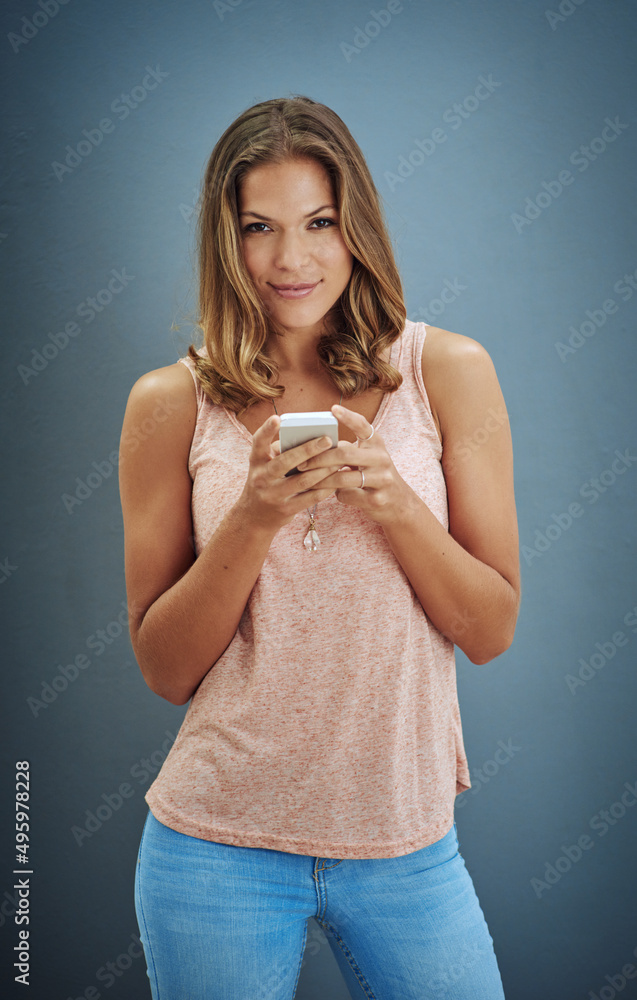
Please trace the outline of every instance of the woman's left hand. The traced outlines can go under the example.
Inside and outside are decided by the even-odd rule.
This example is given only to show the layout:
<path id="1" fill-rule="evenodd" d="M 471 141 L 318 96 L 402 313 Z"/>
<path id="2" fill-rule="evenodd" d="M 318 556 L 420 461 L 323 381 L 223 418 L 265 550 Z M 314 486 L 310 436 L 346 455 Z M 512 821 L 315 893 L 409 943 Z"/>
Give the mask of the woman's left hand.
<path id="1" fill-rule="evenodd" d="M 333 488 L 339 502 L 358 507 L 371 519 L 381 523 L 387 523 L 397 518 L 414 493 L 397 472 L 382 438 L 362 415 L 339 405 L 334 405 L 331 409 L 338 421 L 350 429 L 358 439 L 356 443 L 340 439 L 336 449 L 331 449 L 300 465 L 299 470 L 303 471 L 338 464 L 349 468 L 341 468 L 321 482 L 321 488 Z"/>

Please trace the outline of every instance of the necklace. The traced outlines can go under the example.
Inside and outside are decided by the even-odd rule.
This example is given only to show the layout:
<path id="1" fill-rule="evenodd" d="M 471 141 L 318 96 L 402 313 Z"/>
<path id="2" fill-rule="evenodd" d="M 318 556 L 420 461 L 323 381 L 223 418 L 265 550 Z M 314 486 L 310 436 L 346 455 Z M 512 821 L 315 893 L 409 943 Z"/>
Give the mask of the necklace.
<path id="1" fill-rule="evenodd" d="M 320 548 L 321 542 L 316 528 L 316 524 L 315 520 L 318 502 L 316 502 L 312 509 L 306 508 L 309 519 L 309 526 L 303 542 L 305 549 L 308 554 L 317 554 Z M 274 400 L 271 401 L 276 415 L 279 415 Z M 341 393 L 339 405 L 342 403 L 343 393 Z"/>

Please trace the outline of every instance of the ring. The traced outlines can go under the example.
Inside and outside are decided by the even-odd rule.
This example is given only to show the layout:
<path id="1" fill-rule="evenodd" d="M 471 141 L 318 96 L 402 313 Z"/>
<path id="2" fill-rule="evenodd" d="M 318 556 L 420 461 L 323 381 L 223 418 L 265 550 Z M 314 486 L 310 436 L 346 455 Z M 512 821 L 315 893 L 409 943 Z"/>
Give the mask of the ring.
<path id="1" fill-rule="evenodd" d="M 364 472 L 362 468 L 358 468 L 361 474 L 361 483 L 360 490 L 365 489 L 365 479 Z"/>
<path id="2" fill-rule="evenodd" d="M 369 441 L 373 437 L 375 432 L 375 429 L 372 424 L 372 429 L 371 433 L 368 438 L 363 439 L 359 439 L 359 441 L 363 441 L 365 442 Z"/>

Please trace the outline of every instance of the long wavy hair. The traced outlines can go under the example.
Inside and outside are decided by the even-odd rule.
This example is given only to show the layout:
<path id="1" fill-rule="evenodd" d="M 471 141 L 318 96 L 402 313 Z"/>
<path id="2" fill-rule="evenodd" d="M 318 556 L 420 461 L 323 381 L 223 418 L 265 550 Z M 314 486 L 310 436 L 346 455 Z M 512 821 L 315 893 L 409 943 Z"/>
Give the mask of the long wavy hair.
<path id="1" fill-rule="evenodd" d="M 402 332 L 406 317 L 402 285 L 381 209 L 379 196 L 360 148 L 339 116 L 327 106 L 301 95 L 261 102 L 243 112 L 225 131 L 213 149 L 206 168 L 197 224 L 199 275 L 198 326 L 203 330 L 204 355 L 191 344 L 187 352 L 195 363 L 198 380 L 211 401 L 239 414 L 258 400 L 279 398 L 285 389 L 277 383 L 278 369 L 265 350 L 269 335 L 282 332 L 267 314 L 243 260 L 237 195 L 243 178 L 254 165 L 311 157 L 325 168 L 332 184 L 343 239 L 354 259 L 351 280 L 324 321 L 325 332 L 317 344 L 318 360 L 345 398 L 350 398 L 373 386 L 392 393 L 400 386 L 403 376 L 380 356 Z"/>

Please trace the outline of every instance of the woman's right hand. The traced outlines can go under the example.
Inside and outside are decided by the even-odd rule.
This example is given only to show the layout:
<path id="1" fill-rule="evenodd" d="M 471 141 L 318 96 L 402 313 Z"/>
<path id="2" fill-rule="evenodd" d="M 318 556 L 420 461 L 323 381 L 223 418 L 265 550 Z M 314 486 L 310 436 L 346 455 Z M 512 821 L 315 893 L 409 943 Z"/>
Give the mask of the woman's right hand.
<path id="1" fill-rule="evenodd" d="M 332 445 L 331 439 L 326 436 L 310 441 L 281 453 L 277 438 L 280 425 L 280 417 L 273 415 L 266 420 L 254 434 L 248 476 L 237 506 L 254 522 L 275 531 L 292 520 L 297 513 L 325 499 L 334 493 L 334 489 L 320 489 L 320 482 L 338 470 L 338 465 L 309 471 L 286 477 L 286 473 L 308 459 L 329 450 Z"/>

